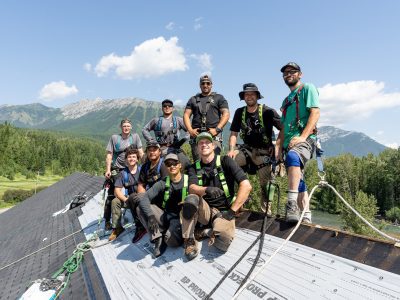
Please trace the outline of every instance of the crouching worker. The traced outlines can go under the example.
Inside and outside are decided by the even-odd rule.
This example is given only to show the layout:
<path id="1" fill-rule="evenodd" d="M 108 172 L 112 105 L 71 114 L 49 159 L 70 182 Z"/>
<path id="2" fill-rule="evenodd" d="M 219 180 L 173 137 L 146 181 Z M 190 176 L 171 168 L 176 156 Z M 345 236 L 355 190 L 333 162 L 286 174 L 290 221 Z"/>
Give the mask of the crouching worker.
<path id="1" fill-rule="evenodd" d="M 115 240 L 124 230 L 121 223 L 122 208 L 128 208 L 128 199 L 130 195 L 135 195 L 137 192 L 138 181 L 139 177 L 140 167 L 138 166 L 139 154 L 138 150 L 132 147 L 128 147 L 125 153 L 125 164 L 128 166 L 120 172 L 115 182 L 115 188 L 114 192 L 116 197 L 112 201 L 111 207 L 112 217 L 112 232 L 109 238 L 109 242 Z"/>
<path id="2" fill-rule="evenodd" d="M 150 239 L 154 244 L 154 249 L 153 253 L 154 257 L 158 257 L 163 254 L 167 247 L 177 247 L 183 244 L 181 225 L 179 215 L 184 200 L 188 193 L 188 175 L 182 175 L 182 165 L 178 158 L 177 154 L 171 153 L 166 155 L 164 163 L 168 170 L 168 176 L 162 180 L 155 183 L 144 195 L 140 201 L 137 213 L 141 222 L 146 228 L 151 235 Z"/>
<path id="3" fill-rule="evenodd" d="M 214 151 L 213 137 L 208 132 L 203 132 L 196 137 L 197 149 L 201 159 L 189 168 L 189 190 L 190 194 L 184 201 L 182 212 L 182 228 L 184 241 L 185 255 L 189 261 L 198 255 L 198 249 L 197 242 L 195 238 L 195 227 L 197 222 L 203 225 L 210 225 L 205 229 L 196 229 L 196 238 L 199 240 L 206 237 L 210 238 L 209 245 L 213 244 L 219 249 L 226 252 L 234 237 L 235 231 L 235 215 L 248 198 L 252 188 L 247 176 L 231 157 L 216 155 Z M 236 196 L 234 193 L 234 187 L 235 181 L 239 186 Z"/>

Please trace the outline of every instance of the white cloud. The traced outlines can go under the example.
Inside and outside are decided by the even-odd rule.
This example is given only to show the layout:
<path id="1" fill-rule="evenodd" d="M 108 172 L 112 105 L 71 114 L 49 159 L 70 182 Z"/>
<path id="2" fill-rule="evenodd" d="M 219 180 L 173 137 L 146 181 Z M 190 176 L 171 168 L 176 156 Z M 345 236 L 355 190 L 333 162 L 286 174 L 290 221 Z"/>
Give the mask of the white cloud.
<path id="1" fill-rule="evenodd" d="M 171 31 L 174 30 L 175 26 L 175 23 L 173 22 L 169 22 L 165 27 L 166 29 Z"/>
<path id="2" fill-rule="evenodd" d="M 211 61 L 212 56 L 210 54 L 204 53 L 202 54 L 192 54 L 191 53 L 190 58 L 195 59 L 202 70 L 207 71 L 211 71 L 213 68 Z"/>
<path id="3" fill-rule="evenodd" d="M 181 99 L 176 99 L 178 100 L 174 100 L 174 105 L 181 105 L 185 104 L 183 100 Z"/>
<path id="4" fill-rule="evenodd" d="M 69 96 L 74 95 L 78 93 L 78 90 L 75 85 L 68 87 L 64 81 L 59 81 L 57 82 L 52 82 L 48 84 L 47 84 L 40 90 L 39 95 L 39 99 L 43 100 L 44 101 L 52 101 L 52 100 L 65 98 Z"/>
<path id="5" fill-rule="evenodd" d="M 377 133 L 377 135 L 383 135 L 384 133 L 384 131 L 383 130 L 379 130 Z"/>
<path id="6" fill-rule="evenodd" d="M 88 72 L 90 72 L 92 69 L 92 67 L 90 63 L 85 63 L 83 67 L 85 71 L 86 70 Z"/>
<path id="7" fill-rule="evenodd" d="M 100 77 L 107 75 L 111 70 L 115 70 L 115 74 L 122 79 L 132 79 L 158 77 L 165 74 L 174 72 L 187 70 L 188 68 L 184 54 L 184 49 L 178 45 L 178 37 L 173 37 L 167 40 L 163 37 L 159 37 L 157 38 L 148 40 L 137 46 L 133 50 L 129 56 L 119 56 L 112 53 L 102 57 L 94 69 L 95 73 Z"/>
<path id="8" fill-rule="evenodd" d="M 196 31 L 202 28 L 203 27 L 201 23 L 199 22 L 202 21 L 203 17 L 199 17 L 195 19 L 194 22 L 195 22 L 194 26 L 194 30 L 196 30 Z"/>
<path id="9" fill-rule="evenodd" d="M 372 113 L 378 110 L 400 106 L 400 93 L 387 93 L 383 90 L 385 86 L 384 82 L 370 81 L 353 81 L 355 82 L 342 83 L 334 85 L 332 84 L 328 84 L 318 89 L 320 93 L 321 119 L 320 125 L 332 125 L 339 126 L 344 124 L 349 120 L 359 119 L 359 120 L 368 118 Z"/>

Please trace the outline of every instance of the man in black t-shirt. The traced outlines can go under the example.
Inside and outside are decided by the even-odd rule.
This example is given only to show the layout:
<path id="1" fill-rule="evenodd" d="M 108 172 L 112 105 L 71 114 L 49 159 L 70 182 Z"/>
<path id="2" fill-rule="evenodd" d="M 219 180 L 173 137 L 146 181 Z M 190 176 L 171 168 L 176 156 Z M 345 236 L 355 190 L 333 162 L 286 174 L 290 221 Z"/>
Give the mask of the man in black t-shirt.
<path id="1" fill-rule="evenodd" d="M 239 94 L 240 100 L 245 100 L 247 105 L 236 110 L 230 129 L 229 148 L 228 156 L 235 159 L 236 162 L 250 174 L 257 174 L 259 179 L 261 190 L 261 210 L 265 212 L 267 209 L 267 214 L 271 216 L 271 204 L 269 201 L 267 193 L 267 185 L 271 178 L 271 159 L 274 159 L 274 146 L 272 142 L 273 132 L 273 127 L 281 131 L 280 117 L 275 110 L 264 105 L 258 104 L 258 100 L 263 98 L 255 84 L 251 83 L 247 83 L 243 85 L 243 90 Z M 239 133 L 245 144 L 236 148 L 237 137 Z"/>
<path id="2" fill-rule="evenodd" d="M 212 92 L 212 77 L 208 74 L 203 74 L 200 78 L 200 86 L 201 92 L 190 98 L 186 106 L 183 117 L 184 123 L 191 137 L 190 143 L 192 148 L 193 161 L 199 160 L 199 157 L 195 141 L 197 135 L 202 132 L 209 132 L 213 137 L 216 148 L 216 153 L 220 154 L 222 147 L 222 132 L 224 127 L 228 121 L 230 116 L 228 103 L 224 96 L 218 93 Z M 192 120 L 189 119 L 193 116 Z"/>
<path id="3" fill-rule="evenodd" d="M 190 194 L 185 200 L 182 211 L 182 229 L 185 247 L 185 255 L 190 260 L 196 257 L 198 253 L 197 243 L 195 239 L 195 227 L 197 222 L 203 225 L 211 224 L 211 228 L 200 230 L 196 232 L 196 238 L 210 237 L 210 244 L 214 244 L 219 250 L 226 251 L 234 238 L 235 230 L 235 215 L 247 199 L 252 188 L 250 183 L 242 169 L 228 156 L 222 156 L 215 154 L 214 149 L 213 138 L 210 133 L 203 132 L 197 136 L 196 141 L 200 160 L 191 166 L 188 171 L 189 179 L 189 190 Z M 234 187 L 236 182 L 239 188 L 235 196 Z"/>
<path id="4" fill-rule="evenodd" d="M 183 243 L 182 233 L 179 214 L 182 207 L 182 204 L 188 193 L 188 175 L 182 174 L 182 165 L 178 158 L 177 154 L 171 153 L 166 155 L 164 163 L 168 171 L 168 176 L 157 182 L 149 189 L 145 192 L 142 198 L 139 202 L 138 215 L 142 223 L 151 234 L 150 240 L 154 243 L 154 258 L 162 255 L 166 248 L 166 246 L 177 247 Z M 162 200 L 160 203 L 160 197 Z"/>
<path id="5" fill-rule="evenodd" d="M 158 181 L 168 175 L 167 170 L 163 162 L 163 158 L 161 156 L 161 150 L 160 145 L 156 142 L 149 142 L 146 148 L 147 158 L 147 162 L 142 165 L 141 170 L 139 175 L 139 179 L 137 191 L 139 193 L 131 195 L 128 199 L 129 206 L 132 212 L 136 218 L 135 220 L 136 230 L 132 242 L 135 243 L 141 239 L 146 232 L 146 230 L 136 216 L 136 210 L 141 199 L 146 191 L 150 188 Z"/>

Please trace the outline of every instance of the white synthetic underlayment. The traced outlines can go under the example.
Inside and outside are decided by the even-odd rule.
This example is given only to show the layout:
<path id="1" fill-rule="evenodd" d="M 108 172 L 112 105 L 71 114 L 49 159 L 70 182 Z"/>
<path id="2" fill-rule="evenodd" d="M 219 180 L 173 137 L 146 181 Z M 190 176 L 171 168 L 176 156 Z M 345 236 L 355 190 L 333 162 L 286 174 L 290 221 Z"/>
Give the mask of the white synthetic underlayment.
<path id="1" fill-rule="evenodd" d="M 191 261 L 185 260 L 182 247 L 169 249 L 160 257 L 154 260 L 151 254 L 152 248 L 147 234 L 136 244 L 131 244 L 133 230 L 127 231 L 114 242 L 92 250 L 97 264 L 112 299 L 181 299 L 202 299 L 210 292 L 225 273 L 237 260 L 257 236 L 257 232 L 244 229 L 237 229 L 235 238 L 227 253 L 223 253 L 212 247 L 208 247 L 207 240 L 200 243 L 201 251 L 197 258 Z M 368 266 L 295 243 L 289 242 L 242 294 L 239 299 L 370 299 L 400 299 L 400 279 L 399 275 Z M 248 271 L 257 253 L 258 243 L 228 277 L 214 294 L 211 299 L 230 299 L 238 288 L 240 281 Z M 101 194 L 99 193 L 82 208 L 83 214 L 79 218 L 82 228 L 96 222 L 102 210 L 100 205 Z M 282 243 L 284 239 L 266 235 L 261 257 L 255 272 Z M 87 237 L 96 229 L 95 225 L 85 231 Z"/>

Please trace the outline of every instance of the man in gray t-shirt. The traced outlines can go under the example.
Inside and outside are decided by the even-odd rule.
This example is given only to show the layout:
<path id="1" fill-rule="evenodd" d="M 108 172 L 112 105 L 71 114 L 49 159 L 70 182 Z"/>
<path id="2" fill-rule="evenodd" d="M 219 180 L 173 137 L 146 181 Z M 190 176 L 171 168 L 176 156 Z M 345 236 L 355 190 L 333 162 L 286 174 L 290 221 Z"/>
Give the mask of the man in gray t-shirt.
<path id="1" fill-rule="evenodd" d="M 173 116 L 174 109 L 172 100 L 166 99 L 162 103 L 162 109 L 163 115 L 159 117 L 154 118 L 144 126 L 142 133 L 147 142 L 157 142 L 161 146 L 162 156 L 165 156 L 170 153 L 174 153 L 177 154 L 184 170 L 190 165 L 190 161 L 180 148 L 183 143 L 189 140 L 190 136 L 185 127 L 182 117 Z M 180 134 L 180 130 L 184 130 L 186 132 L 185 136 L 181 139 Z M 150 131 L 154 131 L 155 138 L 151 135 Z"/>
<path id="2" fill-rule="evenodd" d="M 125 162 L 125 150 L 130 146 L 137 149 L 139 156 L 139 160 L 143 157 L 143 153 L 142 144 L 139 135 L 136 133 L 131 133 L 132 126 L 130 119 L 123 119 L 120 124 L 121 130 L 121 134 L 112 135 L 110 139 L 106 148 L 107 153 L 106 156 L 106 166 L 105 177 L 109 180 L 110 184 L 108 192 L 108 196 L 104 210 L 104 216 L 106 224 L 106 230 L 111 229 L 111 225 L 110 221 L 111 217 L 111 202 L 114 197 L 114 183 L 116 178 L 120 171 L 126 167 Z"/>

